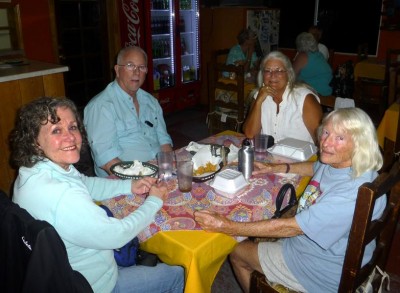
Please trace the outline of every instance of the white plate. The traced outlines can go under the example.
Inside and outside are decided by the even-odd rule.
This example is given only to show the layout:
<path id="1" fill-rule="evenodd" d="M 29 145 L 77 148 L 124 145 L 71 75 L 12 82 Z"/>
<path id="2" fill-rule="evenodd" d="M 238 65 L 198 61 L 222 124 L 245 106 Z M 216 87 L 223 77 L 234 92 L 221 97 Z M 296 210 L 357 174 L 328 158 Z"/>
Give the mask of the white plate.
<path id="1" fill-rule="evenodd" d="M 267 150 L 273 155 L 277 155 L 293 159 L 299 161 L 305 161 L 307 160 L 318 151 L 317 147 L 313 144 L 309 142 L 296 139 L 292 138 L 285 138 L 276 143 L 276 144 Z"/>
<path id="2" fill-rule="evenodd" d="M 158 167 L 152 164 L 144 162 L 142 162 L 143 167 L 147 168 L 150 172 L 146 175 L 137 175 L 125 174 L 121 172 L 117 172 L 125 168 L 130 168 L 134 163 L 134 161 L 124 161 L 115 164 L 110 168 L 111 172 L 118 177 L 122 179 L 134 179 L 136 180 L 145 177 L 149 176 L 150 177 L 156 177 L 158 171 Z M 120 167 L 122 168 L 117 168 Z"/>

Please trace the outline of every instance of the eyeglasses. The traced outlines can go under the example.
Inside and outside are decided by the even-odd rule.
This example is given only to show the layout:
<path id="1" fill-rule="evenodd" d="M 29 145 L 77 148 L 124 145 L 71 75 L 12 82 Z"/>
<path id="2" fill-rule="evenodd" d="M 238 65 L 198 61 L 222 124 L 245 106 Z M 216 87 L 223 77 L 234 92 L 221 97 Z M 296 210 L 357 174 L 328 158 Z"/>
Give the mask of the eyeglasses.
<path id="1" fill-rule="evenodd" d="M 273 70 L 269 69 L 264 69 L 263 71 L 264 75 L 268 76 L 266 77 L 274 76 L 274 75 L 278 77 L 282 77 L 287 71 L 282 69 L 277 69 Z"/>
<path id="2" fill-rule="evenodd" d="M 134 71 L 139 70 L 140 72 L 147 73 L 148 69 L 149 68 L 145 65 L 136 65 L 132 63 L 128 63 L 126 64 L 117 64 L 117 65 L 125 68 L 125 70 L 133 72 Z"/>

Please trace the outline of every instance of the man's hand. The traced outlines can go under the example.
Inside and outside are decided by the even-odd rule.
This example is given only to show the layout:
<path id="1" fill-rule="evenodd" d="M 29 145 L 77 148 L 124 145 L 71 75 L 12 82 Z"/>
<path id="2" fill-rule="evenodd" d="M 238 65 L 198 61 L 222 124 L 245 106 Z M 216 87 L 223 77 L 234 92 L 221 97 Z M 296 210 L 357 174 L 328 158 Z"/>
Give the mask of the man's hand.
<path id="1" fill-rule="evenodd" d="M 161 150 L 162 151 L 166 152 L 171 151 L 173 150 L 172 146 L 169 144 L 165 144 L 160 146 Z"/>

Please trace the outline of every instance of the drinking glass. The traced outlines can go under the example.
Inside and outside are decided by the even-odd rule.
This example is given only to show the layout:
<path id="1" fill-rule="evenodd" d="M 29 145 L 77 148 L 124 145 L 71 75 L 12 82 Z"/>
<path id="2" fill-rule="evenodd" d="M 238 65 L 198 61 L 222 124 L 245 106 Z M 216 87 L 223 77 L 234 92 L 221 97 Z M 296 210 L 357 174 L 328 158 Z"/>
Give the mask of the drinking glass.
<path id="1" fill-rule="evenodd" d="M 191 191 L 192 187 L 193 171 L 193 164 L 192 160 L 185 160 L 183 161 L 178 161 L 177 164 L 177 168 L 178 186 L 180 191 L 183 192 L 187 192 Z"/>
<path id="2" fill-rule="evenodd" d="M 260 152 L 265 153 L 269 147 L 273 146 L 274 144 L 274 139 L 272 136 L 265 134 L 259 134 L 255 136 L 254 141 L 254 148 L 255 152 Z"/>
<path id="3" fill-rule="evenodd" d="M 160 151 L 157 155 L 158 169 L 159 167 L 158 174 L 159 179 L 169 181 L 174 173 L 175 155 L 174 151 Z"/>

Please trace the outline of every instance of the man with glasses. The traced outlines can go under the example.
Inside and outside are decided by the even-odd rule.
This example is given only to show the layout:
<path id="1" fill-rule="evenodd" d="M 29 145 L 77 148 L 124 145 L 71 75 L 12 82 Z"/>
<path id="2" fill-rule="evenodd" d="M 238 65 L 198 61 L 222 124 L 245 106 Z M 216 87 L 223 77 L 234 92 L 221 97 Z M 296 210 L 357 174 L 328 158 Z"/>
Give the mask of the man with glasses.
<path id="1" fill-rule="evenodd" d="M 114 67 L 116 78 L 100 93 L 89 102 L 84 111 L 84 122 L 88 135 L 88 139 L 95 165 L 96 176 L 104 177 L 110 174 L 110 167 L 119 162 L 137 160 L 144 162 L 154 159 L 160 150 L 167 151 L 172 150 L 172 140 L 167 132 L 162 109 L 157 99 L 147 92 L 140 88 L 144 83 L 148 69 L 147 64 L 147 55 L 141 48 L 133 46 L 121 49 L 117 57 L 117 63 Z"/>

